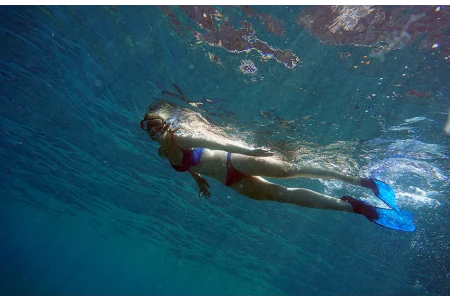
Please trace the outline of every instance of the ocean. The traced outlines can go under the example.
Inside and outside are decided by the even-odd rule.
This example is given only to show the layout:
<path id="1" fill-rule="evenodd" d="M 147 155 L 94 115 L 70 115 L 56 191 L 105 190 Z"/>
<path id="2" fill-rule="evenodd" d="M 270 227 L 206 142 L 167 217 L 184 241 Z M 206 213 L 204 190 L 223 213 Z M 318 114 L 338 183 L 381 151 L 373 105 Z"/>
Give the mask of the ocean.
<path id="1" fill-rule="evenodd" d="M 217 6 L 2 6 L 0 10 L 0 200 L 0 295 L 450 295 L 449 144 L 450 10 L 443 6 L 411 7 Z M 189 174 L 174 172 L 168 161 L 158 156 L 158 147 L 138 126 L 149 104 L 160 98 L 199 113 L 213 124 L 225 128 L 230 136 L 258 147 L 267 147 L 293 163 L 307 162 L 361 176 L 375 177 L 393 186 L 399 208 L 414 213 L 415 232 L 393 231 L 370 222 L 361 215 L 301 207 L 270 201 L 254 201 L 209 178 L 211 198 L 199 197 L 197 186 Z M 272 180 L 285 186 L 307 188 L 336 197 L 347 194 L 382 205 L 373 195 L 361 188 L 333 180 L 296 178 Z"/>

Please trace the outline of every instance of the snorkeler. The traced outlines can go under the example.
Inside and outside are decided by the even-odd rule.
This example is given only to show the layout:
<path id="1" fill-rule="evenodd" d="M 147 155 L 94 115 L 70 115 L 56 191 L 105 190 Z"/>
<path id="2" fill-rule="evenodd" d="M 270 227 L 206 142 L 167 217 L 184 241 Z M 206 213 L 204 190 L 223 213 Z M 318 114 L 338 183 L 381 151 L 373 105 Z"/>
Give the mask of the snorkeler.
<path id="1" fill-rule="evenodd" d="M 395 196 L 391 187 L 385 183 L 372 178 L 362 178 L 345 174 L 340 172 L 305 166 L 298 166 L 287 163 L 271 157 L 275 154 L 263 148 L 250 148 L 246 146 L 214 134 L 199 134 L 188 131 L 181 133 L 185 127 L 175 123 L 174 117 L 176 106 L 165 101 L 158 101 L 150 106 L 143 119 L 140 123 L 141 128 L 146 131 L 150 138 L 160 144 L 158 154 L 168 160 L 173 169 L 179 172 L 189 172 L 199 187 L 199 194 L 209 198 L 211 194 L 208 189 L 209 184 L 200 174 L 213 178 L 241 194 L 255 200 L 269 200 L 311 208 L 327 209 L 362 214 L 370 221 L 392 229 L 407 231 L 412 231 L 416 228 L 412 222 L 412 214 L 406 211 L 400 211 L 395 203 Z M 285 178 L 307 177 L 311 178 L 334 179 L 371 189 L 375 195 L 387 204 L 391 209 L 378 208 L 356 198 L 346 195 L 339 199 L 304 188 L 288 188 L 268 181 L 262 177 Z M 203 118 L 203 123 L 208 124 Z"/>

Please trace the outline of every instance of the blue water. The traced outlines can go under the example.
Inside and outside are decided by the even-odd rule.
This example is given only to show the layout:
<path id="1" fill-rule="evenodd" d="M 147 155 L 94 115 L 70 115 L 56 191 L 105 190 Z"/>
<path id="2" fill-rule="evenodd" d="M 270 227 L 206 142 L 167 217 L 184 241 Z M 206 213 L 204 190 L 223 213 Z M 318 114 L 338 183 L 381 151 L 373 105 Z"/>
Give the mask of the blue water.
<path id="1" fill-rule="evenodd" d="M 450 295 L 449 138 L 444 131 L 450 106 L 449 63 L 432 51 L 419 49 L 415 43 L 374 58 L 367 47 L 325 45 L 297 25 L 295 18 L 305 7 L 253 7 L 259 13 L 267 12 L 286 22 L 285 36 L 270 34 L 256 17 L 247 17 L 234 7 L 218 7 L 237 27 L 241 18 L 252 23 L 259 39 L 274 47 L 291 49 L 302 61 L 292 70 L 273 59 L 263 60 L 257 51 L 235 53 L 199 41 L 187 30 L 179 30 L 159 7 L 81 7 L 77 6 L 7 7 L 0 8 L 0 177 L 0 295 Z M 147 106 L 157 97 L 197 110 L 220 126 L 228 125 L 229 134 L 259 146 L 267 146 L 295 162 L 306 160 L 319 165 L 377 178 L 394 186 L 399 207 L 413 212 L 417 229 L 411 233 L 390 230 L 371 223 L 360 215 L 302 208 L 286 204 L 252 201 L 210 179 L 212 199 L 199 198 L 196 184 L 187 173 L 175 173 L 157 154 L 157 147 L 138 126 Z M 367 191 L 340 182 L 305 179 L 276 180 L 290 187 L 306 187 L 338 197 L 346 193 L 376 202 Z M 190 101 L 206 103 L 197 109 L 174 97 L 161 94 L 165 90 L 176 94 L 175 82 Z M 201 30 L 180 8 L 170 7 L 183 25 Z M 238 71 L 242 60 L 251 60 L 258 69 L 253 75 Z M 429 97 L 408 97 L 410 89 L 431 93 Z M 219 65 L 208 53 L 221 59 Z"/>

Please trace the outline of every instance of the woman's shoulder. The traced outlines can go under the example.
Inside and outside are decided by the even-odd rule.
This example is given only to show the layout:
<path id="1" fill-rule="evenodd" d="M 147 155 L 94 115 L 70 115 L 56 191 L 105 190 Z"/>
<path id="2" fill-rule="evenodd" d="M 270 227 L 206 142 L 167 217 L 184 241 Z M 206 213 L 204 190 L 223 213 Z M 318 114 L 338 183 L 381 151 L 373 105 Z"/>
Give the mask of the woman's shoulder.
<path id="1" fill-rule="evenodd" d="M 176 131 L 178 132 L 172 132 L 171 135 L 172 141 L 175 141 L 176 143 L 190 140 L 194 138 L 194 136 L 192 133 L 186 132 Z"/>
<path id="2" fill-rule="evenodd" d="M 202 146 L 198 145 L 199 141 L 202 141 L 203 139 L 198 137 L 195 133 L 187 132 L 174 132 L 176 133 L 172 133 L 172 135 L 171 139 L 174 144 L 183 149 L 190 149 L 198 147 Z"/>

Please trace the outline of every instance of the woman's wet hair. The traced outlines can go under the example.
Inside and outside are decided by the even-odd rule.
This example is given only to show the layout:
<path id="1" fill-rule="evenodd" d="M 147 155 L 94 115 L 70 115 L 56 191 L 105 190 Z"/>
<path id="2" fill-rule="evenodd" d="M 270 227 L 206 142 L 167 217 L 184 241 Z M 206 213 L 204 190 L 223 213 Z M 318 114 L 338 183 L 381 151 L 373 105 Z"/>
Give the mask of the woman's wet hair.
<path id="1" fill-rule="evenodd" d="M 174 113 L 175 109 L 175 105 L 163 100 L 157 100 L 159 101 L 155 101 L 150 104 L 146 113 L 145 116 L 160 117 L 161 117 L 166 120 L 170 118 Z"/>
<path id="2" fill-rule="evenodd" d="M 161 117 L 170 125 L 169 130 L 176 131 L 180 129 L 184 132 L 196 135 L 211 136 L 212 134 L 222 136 L 222 137 L 226 136 L 225 132 L 219 127 L 213 125 L 200 114 L 191 109 L 180 106 L 168 101 L 160 99 L 161 100 L 156 100 L 150 104 L 145 115 L 147 117 Z"/>

